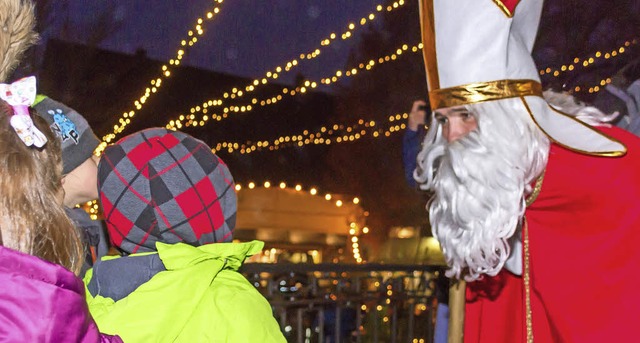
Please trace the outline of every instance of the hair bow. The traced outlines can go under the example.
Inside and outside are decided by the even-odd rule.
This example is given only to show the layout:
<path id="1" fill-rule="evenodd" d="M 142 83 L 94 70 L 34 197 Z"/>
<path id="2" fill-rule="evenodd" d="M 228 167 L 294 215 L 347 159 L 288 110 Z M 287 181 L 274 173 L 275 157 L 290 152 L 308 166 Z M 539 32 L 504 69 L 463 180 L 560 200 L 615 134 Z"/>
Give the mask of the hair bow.
<path id="1" fill-rule="evenodd" d="M 25 145 L 30 146 L 34 145 L 39 148 L 43 146 L 48 141 L 45 136 L 34 124 L 29 112 L 29 108 L 34 102 L 36 95 L 36 79 L 33 75 L 19 80 L 11 84 L 0 84 L 0 98 L 13 107 L 14 115 L 11 116 L 10 123 L 13 128 Z"/>

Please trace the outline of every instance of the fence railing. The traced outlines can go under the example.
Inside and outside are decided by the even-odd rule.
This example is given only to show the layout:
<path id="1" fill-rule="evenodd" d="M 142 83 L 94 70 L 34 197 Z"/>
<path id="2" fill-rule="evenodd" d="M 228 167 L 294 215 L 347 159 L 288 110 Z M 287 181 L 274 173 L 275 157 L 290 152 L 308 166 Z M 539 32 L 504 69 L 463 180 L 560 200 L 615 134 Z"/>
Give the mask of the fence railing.
<path id="1" fill-rule="evenodd" d="M 241 271 L 269 301 L 288 341 L 303 343 L 378 342 L 399 342 L 432 343 L 435 317 L 437 308 L 436 293 L 436 280 L 443 272 L 441 267 L 425 265 L 347 264 L 272 264 L 251 263 L 243 265 Z"/>

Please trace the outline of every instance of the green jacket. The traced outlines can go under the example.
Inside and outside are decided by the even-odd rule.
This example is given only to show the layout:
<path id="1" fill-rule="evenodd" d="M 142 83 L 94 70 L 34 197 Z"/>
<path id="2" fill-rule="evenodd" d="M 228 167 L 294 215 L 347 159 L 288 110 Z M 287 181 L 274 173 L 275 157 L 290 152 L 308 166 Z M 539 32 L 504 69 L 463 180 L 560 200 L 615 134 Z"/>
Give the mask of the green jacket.
<path id="1" fill-rule="evenodd" d="M 118 301 L 97 294 L 93 296 L 87 291 L 87 300 L 90 311 L 101 332 L 119 335 L 126 342 L 286 342 L 274 317 L 269 302 L 237 271 L 246 258 L 260 251 L 265 243 L 254 241 L 247 243 L 218 243 L 195 247 L 183 243 L 171 244 L 156 243 L 157 253 L 166 270 L 159 272 Z M 87 286 L 93 276 L 93 270 L 88 270 L 84 280 Z M 149 253 L 131 255 L 123 258 L 149 257 Z M 104 259 L 100 262 L 108 263 L 110 259 Z"/>

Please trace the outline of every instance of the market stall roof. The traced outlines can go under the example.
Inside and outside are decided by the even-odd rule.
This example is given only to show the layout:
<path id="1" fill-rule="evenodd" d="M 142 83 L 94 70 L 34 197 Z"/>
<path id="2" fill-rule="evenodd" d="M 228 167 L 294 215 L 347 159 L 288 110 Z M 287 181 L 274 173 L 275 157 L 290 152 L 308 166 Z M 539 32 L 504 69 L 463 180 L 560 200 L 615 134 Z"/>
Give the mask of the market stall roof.
<path id="1" fill-rule="evenodd" d="M 365 226 L 365 212 L 359 204 L 355 204 L 353 199 L 338 195 L 332 195 L 329 201 L 324 196 L 314 195 L 307 191 L 299 191 L 289 188 L 282 189 L 278 187 L 243 189 L 238 192 L 238 208 L 236 230 L 256 230 L 283 231 L 307 233 L 341 235 L 348 235 L 353 222 L 357 231 Z"/>

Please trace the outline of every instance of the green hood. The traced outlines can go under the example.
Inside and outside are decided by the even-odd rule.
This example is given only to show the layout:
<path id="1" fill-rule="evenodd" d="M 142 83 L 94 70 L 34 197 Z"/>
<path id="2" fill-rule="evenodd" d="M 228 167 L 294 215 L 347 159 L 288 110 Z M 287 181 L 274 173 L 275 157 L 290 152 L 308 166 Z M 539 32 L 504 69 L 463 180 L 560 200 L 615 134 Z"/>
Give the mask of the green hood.
<path id="1" fill-rule="evenodd" d="M 237 271 L 245 259 L 261 251 L 265 243 L 258 241 L 246 243 L 218 243 L 195 247 L 183 243 L 171 244 L 157 243 L 156 248 L 166 270 L 158 273 L 127 296 L 118 301 L 98 295 L 94 297 L 87 291 L 88 307 L 102 333 L 118 333 L 125 342 L 286 342 L 273 316 L 271 307 L 264 297 Z M 85 285 L 92 279 L 92 269 L 85 276 Z M 127 258 L 135 258 L 146 254 L 127 256 Z"/>

